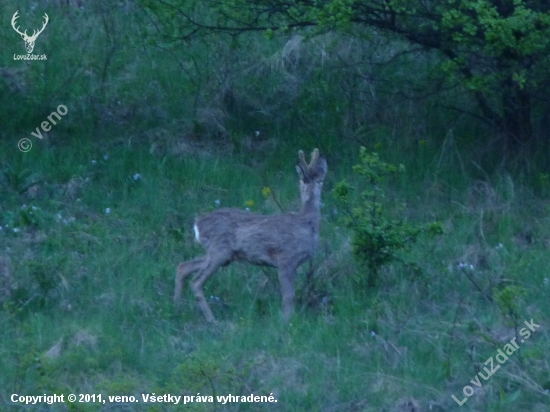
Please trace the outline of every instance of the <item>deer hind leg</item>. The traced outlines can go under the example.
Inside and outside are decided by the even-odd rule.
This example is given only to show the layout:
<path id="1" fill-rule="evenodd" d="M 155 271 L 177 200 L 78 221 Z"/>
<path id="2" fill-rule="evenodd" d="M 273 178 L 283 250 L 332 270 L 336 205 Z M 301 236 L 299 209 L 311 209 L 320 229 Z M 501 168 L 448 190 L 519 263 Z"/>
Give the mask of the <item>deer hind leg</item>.
<path id="1" fill-rule="evenodd" d="M 296 267 L 293 265 L 290 266 L 284 265 L 279 267 L 278 274 L 280 284 L 280 288 L 282 296 L 282 300 L 283 316 L 285 321 L 289 320 L 293 312 L 294 298 L 295 295 L 294 280 L 296 272 Z"/>
<path id="2" fill-rule="evenodd" d="M 186 262 L 180 263 L 177 268 L 177 271 L 175 281 L 174 301 L 177 306 L 181 303 L 181 298 L 183 285 L 186 278 L 193 273 L 201 269 L 202 266 L 204 265 L 205 257 L 200 257 Z"/>
<path id="3" fill-rule="evenodd" d="M 228 264 L 231 260 L 229 256 L 217 256 L 214 258 L 207 256 L 204 261 L 204 264 L 192 281 L 192 288 L 198 305 L 207 321 L 211 322 L 215 320 L 214 316 L 204 296 L 204 285 L 208 278 L 222 266 Z"/>

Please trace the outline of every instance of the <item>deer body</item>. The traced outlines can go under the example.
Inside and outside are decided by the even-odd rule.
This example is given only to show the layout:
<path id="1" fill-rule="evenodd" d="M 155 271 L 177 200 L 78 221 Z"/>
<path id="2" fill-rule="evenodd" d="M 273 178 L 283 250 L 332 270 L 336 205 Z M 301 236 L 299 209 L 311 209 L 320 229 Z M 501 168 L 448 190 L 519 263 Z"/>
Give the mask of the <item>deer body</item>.
<path id="1" fill-rule="evenodd" d="M 199 306 L 207 321 L 213 321 L 214 317 L 204 297 L 203 286 L 207 279 L 219 268 L 237 260 L 246 261 L 256 265 L 277 267 L 281 289 L 284 318 L 288 320 L 292 313 L 294 294 L 294 280 L 297 268 L 312 257 L 318 241 L 320 221 L 320 203 L 322 183 L 327 170 L 326 160 L 320 157 L 316 148 L 312 155 L 312 161 L 308 166 L 305 162 L 303 152 L 299 151 L 300 163 L 297 169 L 301 179 L 300 184 L 302 204 L 302 210 L 298 213 L 290 213 L 279 215 L 260 215 L 233 208 L 220 209 L 197 219 L 194 228 L 197 241 L 202 245 L 206 252 L 204 256 L 179 264 L 177 270 L 174 299 L 176 303 L 180 302 L 184 279 L 192 273 L 197 273 L 192 282 L 192 288 Z"/>

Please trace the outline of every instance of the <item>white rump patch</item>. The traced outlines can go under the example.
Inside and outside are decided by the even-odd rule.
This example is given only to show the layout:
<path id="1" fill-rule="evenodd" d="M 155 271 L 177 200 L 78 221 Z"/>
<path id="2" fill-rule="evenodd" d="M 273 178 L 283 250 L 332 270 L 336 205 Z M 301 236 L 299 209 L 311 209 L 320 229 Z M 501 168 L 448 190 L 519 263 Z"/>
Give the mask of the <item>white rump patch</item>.
<path id="1" fill-rule="evenodd" d="M 198 228 L 196 224 L 194 224 L 194 229 L 196 241 L 200 243 L 200 239 L 199 232 Z"/>

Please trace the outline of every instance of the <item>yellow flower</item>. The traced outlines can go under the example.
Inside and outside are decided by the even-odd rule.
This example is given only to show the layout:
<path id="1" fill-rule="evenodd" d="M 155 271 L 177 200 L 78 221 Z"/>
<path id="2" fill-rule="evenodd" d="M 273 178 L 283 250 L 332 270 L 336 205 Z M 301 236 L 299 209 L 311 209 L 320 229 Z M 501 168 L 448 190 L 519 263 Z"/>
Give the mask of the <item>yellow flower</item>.
<path id="1" fill-rule="evenodd" d="M 374 145 L 375 150 L 379 150 L 382 149 L 383 146 L 382 143 L 379 142 Z"/>
<path id="2" fill-rule="evenodd" d="M 250 207 L 254 206 L 254 201 L 252 200 L 247 200 L 245 203 L 246 206 Z"/>
<path id="3" fill-rule="evenodd" d="M 423 139 L 419 141 L 419 145 L 422 146 L 426 145 L 426 140 Z"/>
<path id="4" fill-rule="evenodd" d="M 270 188 L 268 187 L 264 187 L 262 190 L 262 195 L 266 198 L 270 196 L 271 194 L 272 193 Z"/>

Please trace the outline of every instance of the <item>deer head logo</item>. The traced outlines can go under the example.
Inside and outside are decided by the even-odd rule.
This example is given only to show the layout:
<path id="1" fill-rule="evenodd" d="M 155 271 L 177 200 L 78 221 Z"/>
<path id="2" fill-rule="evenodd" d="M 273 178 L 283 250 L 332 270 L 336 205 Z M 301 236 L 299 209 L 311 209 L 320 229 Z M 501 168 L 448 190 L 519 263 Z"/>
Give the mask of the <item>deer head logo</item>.
<path id="1" fill-rule="evenodd" d="M 33 30 L 33 34 L 29 37 L 26 32 L 21 32 L 17 26 L 16 28 L 16 21 L 18 17 L 18 10 L 13 15 L 11 23 L 14 30 L 19 34 L 20 34 L 25 43 L 25 47 L 29 55 L 33 51 L 36 39 L 46 26 L 49 20 L 49 16 L 45 13 L 44 16 L 44 22 L 42 27 L 39 31 Z"/>

